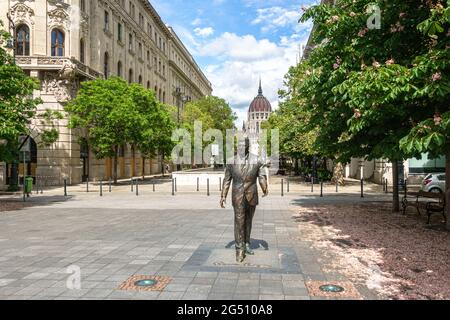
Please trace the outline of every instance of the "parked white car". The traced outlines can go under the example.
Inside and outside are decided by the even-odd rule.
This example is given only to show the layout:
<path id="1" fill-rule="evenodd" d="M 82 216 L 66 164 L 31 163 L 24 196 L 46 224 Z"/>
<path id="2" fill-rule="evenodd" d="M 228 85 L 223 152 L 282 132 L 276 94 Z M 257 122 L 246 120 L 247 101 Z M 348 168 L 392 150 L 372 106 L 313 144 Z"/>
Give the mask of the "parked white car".
<path id="1" fill-rule="evenodd" d="M 423 180 L 421 188 L 422 191 L 429 192 L 444 193 L 446 189 L 445 188 L 445 173 L 434 173 L 427 175 Z"/>

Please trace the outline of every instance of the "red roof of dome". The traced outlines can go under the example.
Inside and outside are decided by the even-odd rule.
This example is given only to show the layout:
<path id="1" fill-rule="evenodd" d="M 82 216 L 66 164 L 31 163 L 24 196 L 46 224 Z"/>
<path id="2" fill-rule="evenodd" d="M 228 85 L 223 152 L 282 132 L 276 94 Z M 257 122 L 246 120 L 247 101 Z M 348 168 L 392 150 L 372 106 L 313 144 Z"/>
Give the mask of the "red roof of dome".
<path id="1" fill-rule="evenodd" d="M 259 91 L 258 89 L 258 94 L 250 105 L 249 110 L 249 112 L 272 112 L 271 104 L 270 103 L 263 95 L 261 84 L 261 82 L 260 81 Z"/>

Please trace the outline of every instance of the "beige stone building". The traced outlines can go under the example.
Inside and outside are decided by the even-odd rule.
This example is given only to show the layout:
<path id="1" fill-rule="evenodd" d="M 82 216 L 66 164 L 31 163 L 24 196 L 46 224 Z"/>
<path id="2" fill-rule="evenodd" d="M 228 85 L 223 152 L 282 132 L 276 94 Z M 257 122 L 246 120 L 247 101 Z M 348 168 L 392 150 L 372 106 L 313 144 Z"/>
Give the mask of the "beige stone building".
<path id="1" fill-rule="evenodd" d="M 81 82 L 99 77 L 119 76 L 130 82 L 135 82 L 154 90 L 158 99 L 162 102 L 176 106 L 182 113 L 184 103 L 209 95 L 212 91 L 211 84 L 171 27 L 166 26 L 151 4 L 146 0 L 0 0 L 0 19 L 15 37 L 14 52 L 17 64 L 31 76 L 40 80 L 41 88 L 34 93 L 45 102 L 39 107 L 40 112 L 47 109 L 62 111 L 64 104 L 75 96 Z M 43 126 L 41 119 L 35 119 L 33 125 L 31 158 L 25 166 L 27 173 L 36 177 L 45 176 L 55 184 L 66 178 L 71 184 L 78 183 L 88 178 L 92 180 L 108 179 L 112 174 L 111 160 L 96 160 L 87 146 L 79 143 L 82 135 L 79 131 L 67 129 L 67 120 L 58 121 L 55 125 L 59 130 L 60 140 L 49 148 L 39 148 L 39 136 Z M 128 146 L 123 146 L 120 151 L 119 174 L 121 178 L 159 173 L 160 169 L 160 159 L 142 159 L 137 150 L 133 150 Z M 10 165 L 0 163 L 0 188 L 8 183 Z M 23 175 L 24 167 L 21 163 L 18 174 Z"/>

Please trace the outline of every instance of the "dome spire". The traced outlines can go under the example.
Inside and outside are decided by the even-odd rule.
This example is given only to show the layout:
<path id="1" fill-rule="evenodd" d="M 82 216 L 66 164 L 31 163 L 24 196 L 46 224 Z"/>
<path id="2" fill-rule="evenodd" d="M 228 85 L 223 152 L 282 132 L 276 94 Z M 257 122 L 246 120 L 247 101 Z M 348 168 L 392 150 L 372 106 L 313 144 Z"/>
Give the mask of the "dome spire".
<path id="1" fill-rule="evenodd" d="M 261 82 L 261 78 L 260 76 L 259 84 L 258 95 L 261 96 L 263 95 L 262 86 Z"/>

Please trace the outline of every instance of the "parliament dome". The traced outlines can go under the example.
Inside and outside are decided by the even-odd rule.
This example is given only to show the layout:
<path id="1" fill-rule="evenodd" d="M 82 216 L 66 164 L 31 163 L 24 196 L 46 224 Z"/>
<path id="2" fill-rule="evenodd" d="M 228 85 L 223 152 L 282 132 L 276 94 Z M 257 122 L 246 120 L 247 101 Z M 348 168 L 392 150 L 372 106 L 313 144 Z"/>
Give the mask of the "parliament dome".
<path id="1" fill-rule="evenodd" d="M 266 112 L 270 113 L 272 112 L 272 108 L 270 102 L 264 97 L 262 89 L 261 82 L 260 83 L 258 93 L 258 94 L 254 99 L 250 105 L 248 113 L 249 112 Z"/>

